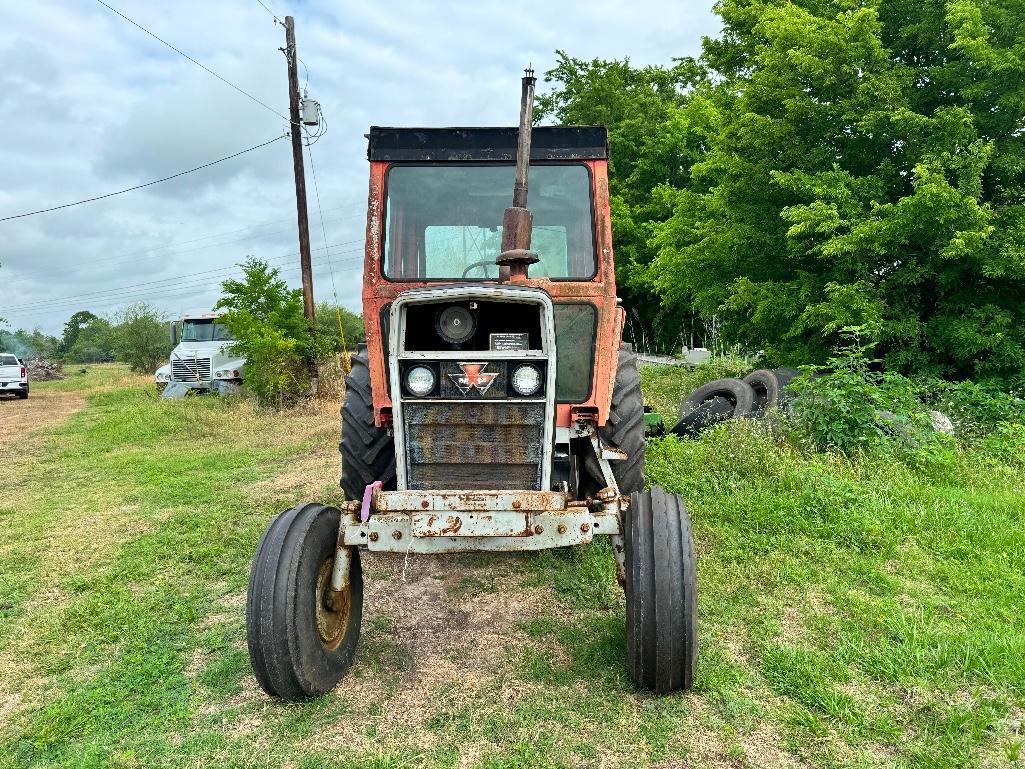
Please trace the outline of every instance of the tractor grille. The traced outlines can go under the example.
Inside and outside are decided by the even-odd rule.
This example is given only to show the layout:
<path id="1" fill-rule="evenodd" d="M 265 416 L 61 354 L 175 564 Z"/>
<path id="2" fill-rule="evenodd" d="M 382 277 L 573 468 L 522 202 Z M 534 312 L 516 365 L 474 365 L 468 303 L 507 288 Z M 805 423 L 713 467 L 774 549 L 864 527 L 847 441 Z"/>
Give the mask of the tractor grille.
<path id="1" fill-rule="evenodd" d="M 211 378 L 211 363 L 210 358 L 184 358 L 180 360 L 176 359 L 172 359 L 172 377 L 175 381 L 186 382 L 209 381 Z"/>
<path id="2" fill-rule="evenodd" d="M 407 470 L 407 488 L 414 490 L 450 489 L 535 490 L 540 489 L 544 430 L 545 404 L 536 402 L 451 403 L 435 401 L 431 403 L 405 402 L 403 406 Z"/>

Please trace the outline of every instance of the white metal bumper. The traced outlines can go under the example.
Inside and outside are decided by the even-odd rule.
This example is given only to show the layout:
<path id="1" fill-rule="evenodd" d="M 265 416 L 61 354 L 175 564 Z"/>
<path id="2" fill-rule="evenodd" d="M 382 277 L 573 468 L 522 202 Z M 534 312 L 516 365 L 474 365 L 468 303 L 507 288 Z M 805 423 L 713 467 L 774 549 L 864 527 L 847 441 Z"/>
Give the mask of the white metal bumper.
<path id="1" fill-rule="evenodd" d="M 606 489 L 595 501 L 572 501 L 562 492 L 518 491 L 377 491 L 373 493 L 366 520 L 361 520 L 361 505 L 357 502 L 347 503 L 343 511 L 342 544 L 378 551 L 432 553 L 475 551 L 518 551 L 547 549 L 589 542 L 595 535 L 620 535 L 620 513 L 629 501 Z"/>

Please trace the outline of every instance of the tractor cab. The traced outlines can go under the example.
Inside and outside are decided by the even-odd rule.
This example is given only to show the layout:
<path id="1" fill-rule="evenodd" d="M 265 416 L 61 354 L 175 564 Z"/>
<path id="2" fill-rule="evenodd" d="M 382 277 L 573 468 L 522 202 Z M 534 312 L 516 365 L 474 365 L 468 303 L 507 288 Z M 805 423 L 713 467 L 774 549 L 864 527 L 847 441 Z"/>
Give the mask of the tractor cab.
<path id="1" fill-rule="evenodd" d="M 533 77 L 523 79 L 520 126 L 508 128 L 371 128 L 367 136 L 370 175 L 362 299 L 367 340 L 354 355 L 341 410 L 341 486 L 348 501 L 336 508 L 311 503 L 283 512 L 269 525 L 254 560 L 247 609 L 250 654 L 259 683 L 268 693 L 292 701 L 329 691 L 353 663 L 362 610 L 361 549 L 411 554 L 535 550 L 586 544 L 596 536 L 610 537 L 618 579 L 627 593 L 627 664 L 637 685 L 664 693 L 691 686 L 696 655 L 696 586 L 689 518 L 680 496 L 644 486 L 645 422 L 637 357 L 622 341 L 625 313 L 616 296 L 609 204 L 607 130 L 598 126 L 532 127 Z"/>

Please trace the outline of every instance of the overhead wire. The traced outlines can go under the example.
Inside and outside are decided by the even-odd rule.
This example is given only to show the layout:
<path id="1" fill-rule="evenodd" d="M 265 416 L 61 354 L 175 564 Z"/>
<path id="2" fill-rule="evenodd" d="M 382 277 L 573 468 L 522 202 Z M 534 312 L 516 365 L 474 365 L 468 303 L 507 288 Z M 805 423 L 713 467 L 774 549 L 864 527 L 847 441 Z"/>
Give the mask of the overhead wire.
<path id="1" fill-rule="evenodd" d="M 270 140 L 218 159 L 190 169 L 173 174 L 169 176 L 117 191 L 85 199 L 43 209 L 36 210 L 8 216 L 0 217 L 1 222 L 37 215 L 101 200 L 165 182 L 218 164 L 269 145 L 284 138 L 284 134 Z"/>
<path id="2" fill-rule="evenodd" d="M 134 26 L 155 39 L 227 85 L 279 117 L 290 124 L 291 120 L 280 112 L 214 71 L 129 17 L 102 0 L 95 0 L 100 4 Z"/>
<path id="3" fill-rule="evenodd" d="M 191 279 L 204 275 L 211 275 L 233 270 L 238 266 L 237 262 L 231 265 L 177 275 L 169 276 L 152 280 L 88 292 L 57 297 L 51 299 L 5 307 L 5 311 L 41 307 L 68 301 L 78 301 L 92 297 L 104 298 L 103 295 L 110 294 L 116 295 L 129 290 L 147 286 L 153 286 L 182 280 Z M 263 260 L 270 263 L 297 256 L 298 251 L 267 258 Z M 362 239 L 331 244 L 339 246 L 363 243 Z M 314 250 L 325 250 L 329 246 L 325 245 Z"/>
<path id="4" fill-rule="evenodd" d="M 19 318 L 39 317 L 73 309 L 96 308 L 98 312 L 103 312 L 115 306 L 131 302 L 150 301 L 178 296 L 184 291 L 197 291 L 206 287 L 213 288 L 210 276 L 160 286 L 156 286 L 128 291 L 116 296 L 102 297 L 90 300 L 63 300 L 58 304 L 17 313 Z M 276 268 L 279 273 L 291 273 L 301 270 L 299 266 L 290 267 L 282 266 Z M 325 266 L 324 257 L 320 255 L 313 258 L 312 263 L 317 269 Z M 338 262 L 354 262 L 363 259 L 362 254 L 335 260 Z M 222 276 L 225 281 L 238 273 L 230 273 Z M 346 253 L 355 253 L 363 249 L 357 249 Z"/>

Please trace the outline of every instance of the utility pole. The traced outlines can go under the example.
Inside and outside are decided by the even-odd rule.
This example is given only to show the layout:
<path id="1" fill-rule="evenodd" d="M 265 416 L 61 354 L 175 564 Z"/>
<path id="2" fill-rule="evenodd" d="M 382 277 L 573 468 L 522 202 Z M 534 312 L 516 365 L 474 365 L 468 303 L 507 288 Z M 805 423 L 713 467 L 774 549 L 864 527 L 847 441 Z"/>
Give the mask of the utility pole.
<path id="1" fill-rule="evenodd" d="M 304 311 L 305 316 L 312 330 L 315 326 L 315 310 L 312 281 L 310 243 L 302 142 L 302 127 L 299 105 L 299 86 L 294 25 L 293 16 L 285 16 L 286 45 L 284 52 L 286 56 L 288 69 L 289 110 L 296 195 L 300 258 Z"/>

